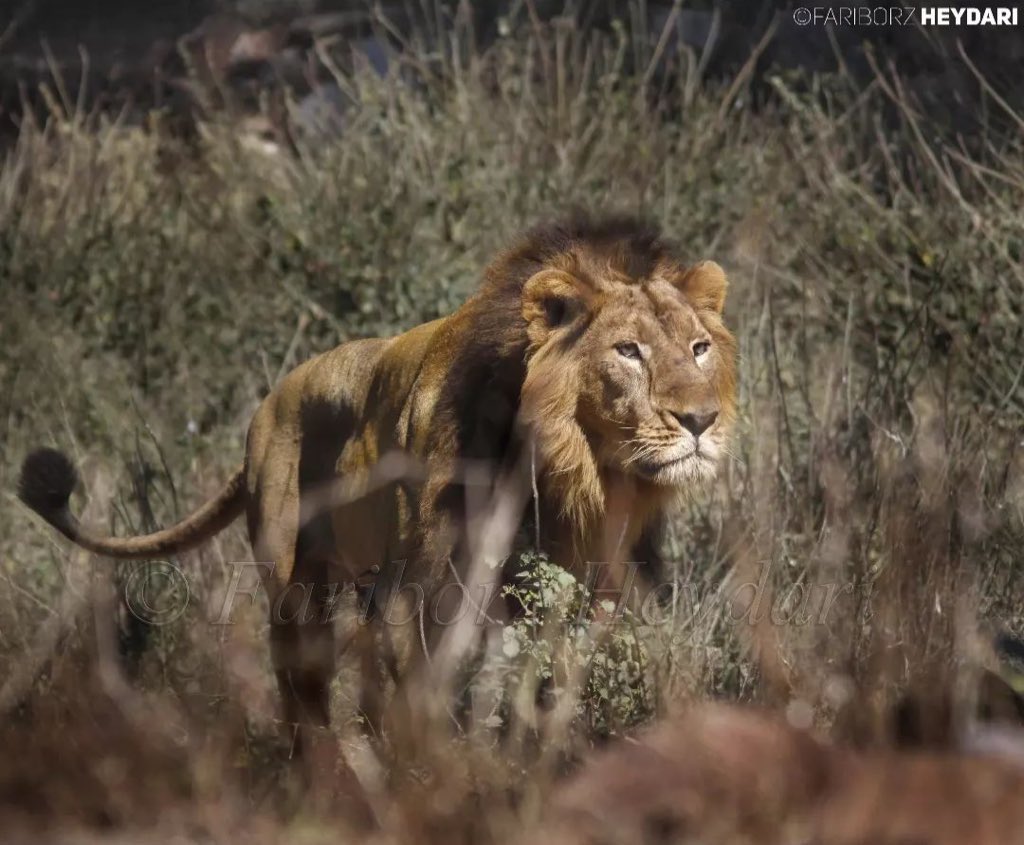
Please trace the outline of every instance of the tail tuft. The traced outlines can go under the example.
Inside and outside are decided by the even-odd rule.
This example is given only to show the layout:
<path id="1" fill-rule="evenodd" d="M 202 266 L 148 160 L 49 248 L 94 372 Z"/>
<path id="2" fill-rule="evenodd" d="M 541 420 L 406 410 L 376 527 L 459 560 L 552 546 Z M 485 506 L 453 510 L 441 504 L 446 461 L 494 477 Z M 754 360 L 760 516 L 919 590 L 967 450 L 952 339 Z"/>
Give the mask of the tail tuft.
<path id="1" fill-rule="evenodd" d="M 48 516 L 64 510 L 78 481 L 77 473 L 68 457 L 61 452 L 50 448 L 42 448 L 34 451 L 27 456 L 22 466 L 18 487 L 19 498 L 32 509 L 43 516 Z"/>

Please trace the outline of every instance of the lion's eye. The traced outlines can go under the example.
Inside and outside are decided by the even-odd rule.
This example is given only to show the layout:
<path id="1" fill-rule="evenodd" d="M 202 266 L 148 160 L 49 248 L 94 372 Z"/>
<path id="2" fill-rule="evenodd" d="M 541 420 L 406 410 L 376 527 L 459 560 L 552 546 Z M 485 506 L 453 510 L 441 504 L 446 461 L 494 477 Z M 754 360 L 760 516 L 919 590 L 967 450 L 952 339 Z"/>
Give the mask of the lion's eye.
<path id="1" fill-rule="evenodd" d="M 694 343 L 692 349 L 695 358 L 699 358 L 706 354 L 709 350 L 711 345 L 709 341 L 699 341 Z"/>
<path id="2" fill-rule="evenodd" d="M 642 359 L 642 354 L 638 344 L 630 341 L 624 341 L 616 344 L 614 348 L 621 356 L 630 360 L 634 360 L 638 361 Z"/>

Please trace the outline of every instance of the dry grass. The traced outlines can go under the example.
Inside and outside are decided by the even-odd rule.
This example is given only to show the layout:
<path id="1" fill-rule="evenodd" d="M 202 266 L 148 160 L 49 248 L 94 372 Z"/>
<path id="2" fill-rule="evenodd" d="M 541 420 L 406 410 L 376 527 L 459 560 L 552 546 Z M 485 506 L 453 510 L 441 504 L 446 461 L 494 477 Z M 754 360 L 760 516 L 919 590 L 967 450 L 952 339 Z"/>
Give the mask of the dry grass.
<path id="1" fill-rule="evenodd" d="M 895 753 L 891 751 L 855 752 L 830 747 L 790 726 L 780 717 L 718 705 L 695 708 L 683 718 L 663 725 L 597 757 L 560 789 L 543 824 L 548 841 L 562 843 L 750 842 L 769 843 L 821 842 L 826 843 L 997 843 L 1017 840 L 1024 825 L 1024 803 L 1020 798 L 1024 777 L 1018 762 L 933 752 Z"/>
<path id="2" fill-rule="evenodd" d="M 382 841 L 505 841 L 539 819 L 553 784 L 597 741 L 687 702 L 723 698 L 774 706 L 840 740 L 885 746 L 892 705 L 910 688 L 957 734 L 970 722 L 974 682 L 996 630 L 1024 633 L 1018 595 L 1024 544 L 1024 442 L 1022 198 L 1024 161 L 1019 132 L 945 140 L 884 67 L 866 91 L 841 78 L 769 79 L 772 93 L 754 110 L 744 80 L 718 88 L 693 78 L 695 62 L 672 64 L 656 98 L 626 67 L 647 67 L 653 49 L 625 31 L 606 39 L 558 27 L 517 32 L 481 56 L 464 45 L 440 62 L 414 50 L 397 78 L 338 74 L 352 101 L 343 138 L 300 140 L 298 155 L 269 154 L 244 143 L 227 123 L 207 123 L 198 146 L 60 106 L 25 129 L 0 170 L 0 425 L 0 654 L 5 757 L 0 782 L 6 823 L 63 836 L 123 835 L 134 841 L 321 841 L 371 836 Z M 413 698 L 407 718 L 372 744 L 359 731 L 351 666 L 335 682 L 335 738 L 360 778 L 356 789 L 340 773 L 309 801 L 299 799 L 276 716 L 259 607 L 240 611 L 233 626 L 210 626 L 235 562 L 249 556 L 240 527 L 180 562 L 191 596 L 185 615 L 162 627 L 139 624 L 121 598 L 142 590 L 138 569 L 74 554 L 13 500 L 16 468 L 30 446 L 63 446 L 86 468 L 86 515 L 125 533 L 169 522 L 211 491 L 237 459 L 249 415 L 270 384 L 297 361 L 348 338 L 393 332 L 450 310 L 467 294 L 489 255 L 521 226 L 576 205 L 651 214 L 695 257 L 715 256 L 734 279 L 726 314 L 742 345 L 742 426 L 718 490 L 680 515 L 666 551 L 681 585 L 667 625 L 625 629 L 608 646 L 611 671 L 587 676 L 555 707 L 538 707 L 531 692 L 545 648 L 573 659 L 547 626 L 518 662 L 499 650 L 479 681 L 482 692 L 504 691 L 501 708 L 456 732 L 446 709 L 451 691 Z M 368 805 L 374 833 L 360 831 Z"/>

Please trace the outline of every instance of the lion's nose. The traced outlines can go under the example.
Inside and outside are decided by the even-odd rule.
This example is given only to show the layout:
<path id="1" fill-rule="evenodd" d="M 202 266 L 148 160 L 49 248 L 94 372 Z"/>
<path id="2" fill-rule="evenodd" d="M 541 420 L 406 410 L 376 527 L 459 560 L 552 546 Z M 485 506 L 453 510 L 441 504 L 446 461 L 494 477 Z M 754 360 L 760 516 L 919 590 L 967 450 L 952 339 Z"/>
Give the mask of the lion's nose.
<path id="1" fill-rule="evenodd" d="M 698 437 L 704 432 L 714 423 L 718 415 L 718 410 L 703 410 L 703 411 L 679 413 L 672 411 L 673 415 L 683 427 L 692 433 L 694 437 Z"/>

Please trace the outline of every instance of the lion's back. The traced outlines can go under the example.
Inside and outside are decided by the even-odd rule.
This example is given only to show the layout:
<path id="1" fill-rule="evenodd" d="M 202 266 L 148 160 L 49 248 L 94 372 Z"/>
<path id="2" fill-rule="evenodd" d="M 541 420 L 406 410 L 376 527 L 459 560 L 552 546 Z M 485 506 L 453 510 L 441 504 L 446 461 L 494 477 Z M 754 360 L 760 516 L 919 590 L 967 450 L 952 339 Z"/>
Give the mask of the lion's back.
<path id="1" fill-rule="evenodd" d="M 293 375 L 298 376 L 296 388 L 305 404 L 321 403 L 336 408 L 365 409 L 375 375 L 381 360 L 392 339 L 386 338 L 368 338 L 348 341 L 311 360 L 294 371 Z M 308 367 L 308 371 L 303 373 L 303 367 Z"/>

